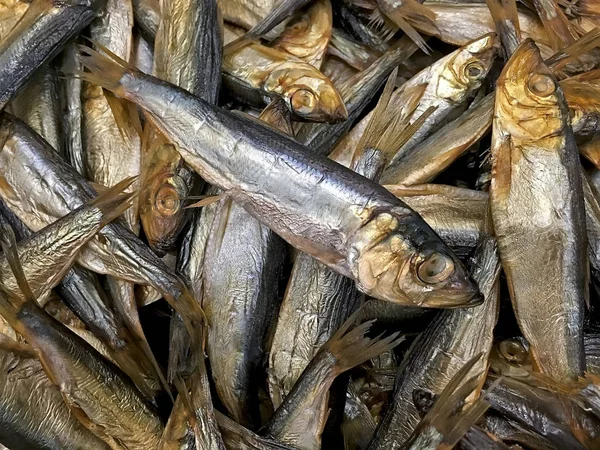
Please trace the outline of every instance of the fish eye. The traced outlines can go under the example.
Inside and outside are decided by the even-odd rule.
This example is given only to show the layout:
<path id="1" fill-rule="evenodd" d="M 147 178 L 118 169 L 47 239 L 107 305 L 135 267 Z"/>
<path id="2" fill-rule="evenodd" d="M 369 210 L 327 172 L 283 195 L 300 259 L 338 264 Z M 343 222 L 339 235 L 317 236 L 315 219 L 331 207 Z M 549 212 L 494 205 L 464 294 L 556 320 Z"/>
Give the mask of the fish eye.
<path id="1" fill-rule="evenodd" d="M 157 211 L 161 214 L 165 216 L 170 216 L 175 214 L 179 211 L 180 203 L 179 197 L 177 191 L 172 185 L 166 184 L 159 188 L 156 194 L 154 204 Z"/>
<path id="2" fill-rule="evenodd" d="M 472 63 L 467 64 L 464 71 L 467 78 L 472 79 L 477 79 L 481 77 L 485 72 L 485 68 L 481 62 L 477 61 L 470 62 Z"/>
<path id="3" fill-rule="evenodd" d="M 419 265 L 417 272 L 419 279 L 425 283 L 430 284 L 434 284 L 442 282 L 448 279 L 454 272 L 454 263 L 451 258 L 443 254 L 437 253 L 433 253 Z"/>
<path id="4" fill-rule="evenodd" d="M 527 350 L 519 340 L 515 339 L 507 339 L 509 340 L 502 341 L 499 345 L 499 350 L 501 355 L 508 361 L 518 363 L 522 363 L 526 361 L 528 354 Z"/>
<path id="5" fill-rule="evenodd" d="M 528 87 L 530 91 L 534 94 L 538 96 L 545 97 L 550 95 L 555 92 L 556 88 L 555 82 L 549 75 L 545 74 L 532 74 L 528 81 Z"/>
<path id="6" fill-rule="evenodd" d="M 317 101 L 316 97 L 314 93 L 306 89 L 299 89 L 291 96 L 291 105 L 294 111 L 298 113 L 308 113 L 314 110 L 316 105 Z"/>

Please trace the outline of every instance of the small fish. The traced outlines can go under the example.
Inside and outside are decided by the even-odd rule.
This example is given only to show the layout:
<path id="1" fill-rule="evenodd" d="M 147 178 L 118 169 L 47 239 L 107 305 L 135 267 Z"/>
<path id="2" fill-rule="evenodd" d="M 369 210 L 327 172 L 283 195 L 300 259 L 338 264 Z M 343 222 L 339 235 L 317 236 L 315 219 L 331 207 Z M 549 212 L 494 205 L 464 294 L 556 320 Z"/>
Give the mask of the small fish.
<path id="1" fill-rule="evenodd" d="M 69 409 L 59 392 L 44 372 L 42 365 L 31 348 L 31 354 L 26 354 L 7 347 L 4 341 L 0 343 L 0 441 L 14 449 L 24 448 L 34 450 L 48 449 L 59 450 L 73 450 L 85 448 L 91 450 L 110 450 L 109 445 L 104 442 L 91 431 L 86 428 Z"/>
<path id="2" fill-rule="evenodd" d="M 379 338 L 371 339 L 365 336 L 373 322 L 367 322 L 349 331 L 355 317 L 351 317 L 321 348 L 303 372 L 291 391 L 263 429 L 265 435 L 301 450 L 317 450 L 321 448 L 321 436 L 327 416 L 329 390 L 336 377 L 355 366 L 388 350 L 393 348 L 401 342 L 403 337 L 398 338 L 397 333 L 383 339 Z"/>
<path id="3" fill-rule="evenodd" d="M 409 351 L 397 376 L 393 404 L 379 427 L 369 450 L 378 450 L 404 448 L 400 445 L 407 441 L 419 423 L 420 417 L 413 398 L 413 391 L 419 389 L 439 395 L 443 392 L 450 380 L 459 373 L 464 364 L 479 355 L 478 361 L 474 361 L 472 375 L 478 374 L 480 387 L 484 381 L 488 355 L 492 348 L 494 328 L 498 317 L 500 295 L 499 288 L 500 265 L 494 239 L 488 235 L 483 240 L 478 254 L 473 262 L 475 269 L 474 279 L 478 282 L 485 299 L 483 305 L 470 309 L 460 309 L 445 311 L 438 315 L 418 337 Z M 473 336 L 472 340 L 466 340 L 464 336 Z"/>
<path id="4" fill-rule="evenodd" d="M 333 84 L 320 72 L 309 64 L 280 50 L 253 43 L 223 56 L 224 83 L 241 99 L 245 99 L 252 104 L 261 105 L 264 97 L 281 96 L 297 119 L 321 122 L 337 123 L 347 119 L 348 115 L 342 99 Z M 225 32 L 225 43 L 237 36 L 227 26 Z"/>
<path id="5" fill-rule="evenodd" d="M 318 0 L 311 5 L 302 15 L 288 23 L 286 29 L 276 40 L 271 43 L 273 47 L 286 52 L 302 60 L 320 70 L 324 58 L 332 35 L 332 9 L 330 0 Z"/>
<path id="6" fill-rule="evenodd" d="M 105 0 L 69 0 L 57 2 L 48 0 L 34 0 L 20 20 L 0 42 L 0 107 L 4 107 L 29 80 L 36 70 L 60 51 L 65 44 L 91 22 L 99 11 L 105 4 Z M 37 50 L 31 52 L 32 47 Z"/>
<path id="7" fill-rule="evenodd" d="M 576 379 L 585 369 L 583 346 L 583 313 L 587 299 L 588 267 L 582 183 L 577 150 L 565 99 L 556 79 L 542 60 L 536 45 L 529 39 L 522 43 L 506 65 L 498 81 L 492 137 L 492 180 L 490 189 L 491 207 L 503 268 L 506 274 L 514 310 L 522 332 L 531 345 L 534 361 L 540 371 L 562 382 Z M 568 199 L 563 196 L 564 191 L 572 193 Z M 531 201 L 535 201 L 537 208 L 530 209 Z"/>
<path id="8" fill-rule="evenodd" d="M 382 187 L 327 159 L 311 155 L 305 147 L 256 121 L 247 119 L 208 104 L 173 86 L 145 75 L 92 50 L 82 48 L 81 60 L 92 71 L 83 75 L 90 81 L 97 82 L 143 107 L 157 126 L 176 143 L 183 159 L 206 180 L 222 189 L 249 212 L 298 249 L 307 253 L 344 275 L 352 277 L 360 290 L 377 298 L 414 305 L 446 307 L 480 303 L 481 299 L 477 289 L 460 262 L 418 215 Z M 209 122 L 212 126 L 203 128 L 203 133 L 190 133 L 193 128 Z M 392 245 L 390 239 L 403 245 Z M 272 168 L 265 172 L 265 164 Z"/>

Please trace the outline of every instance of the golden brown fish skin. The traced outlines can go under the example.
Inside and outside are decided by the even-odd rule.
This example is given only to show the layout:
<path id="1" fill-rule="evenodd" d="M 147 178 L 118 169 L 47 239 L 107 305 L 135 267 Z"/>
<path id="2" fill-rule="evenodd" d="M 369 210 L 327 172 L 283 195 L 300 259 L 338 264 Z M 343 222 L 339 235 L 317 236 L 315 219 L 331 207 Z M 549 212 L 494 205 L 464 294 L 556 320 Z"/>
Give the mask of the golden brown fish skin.
<path id="1" fill-rule="evenodd" d="M 222 26 L 216 0 L 170 0 L 164 3 L 155 46 L 154 75 L 212 103 L 217 102 L 221 81 L 221 70 Z M 178 235 L 190 217 L 191 211 L 184 209 L 186 199 L 199 189 L 197 176 L 184 162 L 174 145 L 162 136 L 155 128 L 148 124 L 144 132 L 144 141 L 147 146 L 143 151 L 142 182 L 144 188 L 140 194 L 140 215 L 145 234 L 152 248 L 159 252 L 165 252 L 172 248 Z"/>
<path id="2" fill-rule="evenodd" d="M 37 358 L 5 350 L 0 343 L 0 441 L 14 449 L 23 448 L 31 449 L 74 450 L 82 449 L 97 450 L 109 450 L 109 446 L 80 423 L 65 403 L 59 391 L 48 378 L 40 362 Z"/>
<path id="3" fill-rule="evenodd" d="M 4 38 L 16 24 L 25 13 L 29 6 L 29 2 L 22 0 L 2 0 L 0 3 L 0 41 Z"/>
<path id="4" fill-rule="evenodd" d="M 332 35 L 332 23 L 333 17 L 332 8 L 330 0 L 318 0 L 311 5 L 304 14 L 289 23 L 284 31 L 273 43 L 273 47 L 284 51 L 302 60 L 320 70 Z"/>
<path id="5" fill-rule="evenodd" d="M 90 181 L 109 187 L 129 177 L 140 176 L 140 138 L 135 126 L 135 118 L 130 118 L 121 103 L 100 87 L 89 83 L 84 83 L 82 97 L 84 163 L 87 177 Z M 130 0 L 108 0 L 104 13 L 90 24 L 90 36 L 93 41 L 107 48 L 125 61 L 130 61 L 133 45 L 133 8 Z M 133 208 L 125 214 L 126 223 L 136 234 L 139 229 L 137 198 Z M 132 192 L 138 189 L 138 181 L 128 189 Z"/>
<path id="6" fill-rule="evenodd" d="M 529 341 L 535 363 L 541 372 L 562 382 L 574 380 L 586 370 L 583 350 L 583 314 L 587 297 L 588 260 L 582 185 L 579 161 L 568 110 L 562 91 L 551 72 L 545 65 L 533 41 L 525 40 L 505 67 L 498 81 L 492 137 L 492 156 L 491 209 L 503 267 L 506 274 L 516 317 L 524 336 Z"/>
<path id="7" fill-rule="evenodd" d="M 28 84 L 15 98 L 11 103 L 12 110 L 17 117 L 26 123 L 46 140 L 61 155 L 65 155 L 65 141 L 62 128 L 62 122 L 60 104 L 59 85 L 56 70 L 53 65 L 48 65 L 41 68 L 33 77 Z"/>
<path id="8" fill-rule="evenodd" d="M 280 0 L 255 0 L 251 1 L 239 0 L 219 0 L 218 3 L 225 21 L 235 24 L 248 30 L 258 23 L 264 17 L 278 4 Z"/>
<path id="9" fill-rule="evenodd" d="M 105 441 L 114 449 L 137 449 L 141 450 L 157 448 L 163 428 L 158 416 L 153 412 L 127 377 L 115 366 L 106 360 L 92 347 L 65 327 L 52 318 L 31 301 L 9 306 L 5 297 L 2 307 L 2 315 L 11 316 L 9 321 L 27 340 L 36 349 L 43 366 L 51 381 L 59 388 L 64 400 L 76 417 L 90 430 Z"/>
<path id="10" fill-rule="evenodd" d="M 270 48 L 254 43 L 223 56 L 223 67 L 224 81 L 232 84 L 233 88 L 239 91 L 249 89 L 257 97 L 255 101 L 262 102 L 262 96 L 282 96 L 297 119 L 310 121 L 335 123 L 345 120 L 348 115 L 343 100 L 334 85 L 319 71 L 309 64 L 280 50 Z M 230 39 L 233 33 L 225 27 L 225 43 Z M 235 88 L 236 84 L 242 88 Z"/>

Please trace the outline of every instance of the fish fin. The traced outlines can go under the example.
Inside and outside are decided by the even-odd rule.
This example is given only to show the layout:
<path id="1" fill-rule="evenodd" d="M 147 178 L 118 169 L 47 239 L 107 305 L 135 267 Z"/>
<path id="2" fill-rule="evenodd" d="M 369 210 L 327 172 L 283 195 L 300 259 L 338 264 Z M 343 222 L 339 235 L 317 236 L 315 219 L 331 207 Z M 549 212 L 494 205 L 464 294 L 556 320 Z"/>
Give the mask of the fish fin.
<path id="1" fill-rule="evenodd" d="M 431 25 L 435 23 L 435 13 L 427 7 L 413 0 L 407 0 L 400 8 L 394 8 L 383 11 L 384 14 L 391 20 L 425 53 L 429 55 L 431 51 L 425 40 L 413 26 L 407 22 L 406 18 L 410 16 L 414 19 L 416 17 L 421 21 L 429 21 Z"/>
<path id="2" fill-rule="evenodd" d="M 101 47 L 103 54 L 87 46 L 78 45 L 79 52 L 77 58 L 83 66 L 91 72 L 86 72 L 76 71 L 75 74 L 85 81 L 98 85 L 113 92 L 120 97 L 123 97 L 123 90 L 121 86 L 120 81 L 125 74 L 131 71 L 136 72 L 138 71 L 126 62 L 99 44 L 95 44 L 99 49 Z"/>
<path id="3" fill-rule="evenodd" d="M 6 335 L 0 332 L 0 348 L 1 350 L 13 353 L 21 357 L 28 358 L 37 359 L 38 355 L 34 348 L 28 344 L 18 342 Z"/>
<path id="4" fill-rule="evenodd" d="M 505 60 L 508 60 L 520 43 L 522 41 L 517 9 L 515 0 L 485 0 L 492 16 L 496 29 L 504 48 L 505 56 Z"/>
<path id="5" fill-rule="evenodd" d="M 99 196 L 100 195 L 106 192 L 106 191 L 110 188 L 100 183 L 95 182 L 91 181 L 88 181 L 88 182 L 96 192 Z"/>
<path id="6" fill-rule="evenodd" d="M 390 40 L 400 29 L 394 22 L 383 13 L 380 9 L 377 8 L 372 11 L 369 18 L 368 27 L 372 29 L 383 33 L 383 40 L 386 42 Z"/>
<path id="7" fill-rule="evenodd" d="M 389 123 L 387 112 L 394 89 L 398 71 L 397 66 L 389 76 L 383 90 L 363 133 L 360 138 L 356 146 L 353 156 L 351 167 L 354 167 L 357 162 L 356 159 L 359 158 L 366 148 L 376 148 L 376 143 L 379 138 Z"/>
<path id="8" fill-rule="evenodd" d="M 124 99 L 118 98 L 111 92 L 105 90 L 104 94 L 112 113 L 121 136 L 124 141 L 129 141 L 138 138 L 142 135 L 142 128 L 137 109 L 134 104 Z"/>
<path id="9" fill-rule="evenodd" d="M 242 35 L 225 45 L 223 49 L 223 57 L 228 56 L 252 44 L 260 44 L 255 38 L 246 35 Z"/>
<path id="10" fill-rule="evenodd" d="M 99 209 L 103 215 L 102 226 L 107 224 L 121 215 L 132 206 L 133 199 L 138 193 L 125 193 L 124 191 L 133 183 L 137 180 L 137 177 L 131 177 L 123 180 L 112 187 L 107 189 L 89 204 Z"/>
<path id="11" fill-rule="evenodd" d="M 367 337 L 366 334 L 370 329 L 374 321 L 368 321 L 358 326 L 346 333 L 338 331 L 323 347 L 336 358 L 336 373 L 338 374 L 346 371 L 384 352 L 393 348 L 399 344 L 404 340 L 404 336 L 399 336 L 399 333 L 394 333 L 384 339 L 381 335 L 374 338 Z M 347 323 L 341 327 L 342 331 L 348 326 Z"/>
<path id="12" fill-rule="evenodd" d="M 468 361 L 451 379 L 431 408 L 423 418 L 413 433 L 413 437 L 419 435 L 422 431 L 432 427 L 443 436 L 443 448 L 452 448 L 466 432 L 481 416 L 489 406 L 481 396 L 469 405 L 465 405 L 468 397 L 476 390 L 480 383 L 480 374 L 466 378 L 477 362 L 481 360 L 484 353 L 480 353 Z"/>
<path id="13" fill-rule="evenodd" d="M 554 51 L 558 51 L 571 44 L 577 40 L 578 34 L 574 29 L 560 7 L 556 4 L 554 0 L 545 0 L 544 2 L 538 1 L 533 2 L 535 8 L 548 36 L 551 46 Z"/>
<path id="14" fill-rule="evenodd" d="M 559 51 L 547 60 L 546 63 L 553 71 L 558 71 L 571 62 L 588 53 L 595 48 L 600 47 L 600 28 L 596 27 L 571 44 Z M 598 79 L 600 75 L 600 69 L 580 74 L 575 77 L 572 77 L 582 81 Z"/>
<path id="15" fill-rule="evenodd" d="M 294 130 L 292 126 L 290 110 L 284 100 L 280 96 L 269 103 L 261 113 L 258 118 L 260 120 L 269 125 L 275 129 L 293 137 L 294 135 Z"/>
<path id="16" fill-rule="evenodd" d="M 182 282 L 181 288 L 181 292 L 178 298 L 174 298 L 168 292 L 163 292 L 164 298 L 180 315 L 188 332 L 192 338 L 193 342 L 195 338 L 199 342 L 201 342 L 203 337 L 203 330 L 207 323 L 207 318 L 201 306 L 196 300 L 186 286 Z"/>
<path id="17" fill-rule="evenodd" d="M 35 301 L 36 299 L 28 283 L 22 266 L 20 260 L 17 249 L 17 241 L 13 229 L 7 224 L 3 224 L 1 227 L 1 234 L 0 243 L 3 253 L 16 280 L 18 286 L 25 298 L 25 301 Z"/>
<path id="18" fill-rule="evenodd" d="M 187 206 L 183 208 L 185 209 L 196 208 L 204 207 L 220 201 L 226 197 L 227 195 L 226 193 L 222 193 L 217 195 L 205 196 L 204 198 L 197 202 Z"/>

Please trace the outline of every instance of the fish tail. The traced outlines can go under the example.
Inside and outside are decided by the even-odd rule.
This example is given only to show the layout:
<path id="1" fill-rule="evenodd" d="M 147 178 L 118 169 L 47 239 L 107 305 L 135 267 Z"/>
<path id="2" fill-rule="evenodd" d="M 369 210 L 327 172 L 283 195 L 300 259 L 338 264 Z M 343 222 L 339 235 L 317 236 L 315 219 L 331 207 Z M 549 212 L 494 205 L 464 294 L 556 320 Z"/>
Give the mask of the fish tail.
<path id="1" fill-rule="evenodd" d="M 140 138 L 143 132 L 141 123 L 136 106 L 132 103 L 124 99 L 119 98 L 109 92 L 105 92 L 104 94 L 113 115 L 121 136 L 125 142 Z"/>
<path id="2" fill-rule="evenodd" d="M 571 44 L 561 50 L 546 61 L 546 64 L 555 72 L 563 68 L 563 67 L 600 46 L 600 28 L 596 27 Z M 573 77 L 582 81 L 593 80 L 597 80 L 600 74 L 599 70 L 592 70 Z"/>
<path id="3" fill-rule="evenodd" d="M 109 223 L 122 214 L 132 206 L 133 200 L 137 193 L 126 193 L 124 192 L 138 177 L 130 177 L 118 183 L 105 191 L 91 202 L 91 206 L 98 208 L 102 213 L 103 216 L 101 224 L 103 226 Z"/>
<path id="4" fill-rule="evenodd" d="M 126 62 L 99 44 L 94 44 L 103 51 L 102 53 L 83 45 L 78 45 L 79 51 L 77 58 L 81 63 L 90 72 L 84 72 L 76 71 L 75 74 L 85 81 L 101 86 L 123 98 L 125 93 L 121 84 L 121 80 L 125 74 L 136 71 L 136 69 L 132 67 Z"/>
<path id="5" fill-rule="evenodd" d="M 384 338 L 380 335 L 374 338 L 370 338 L 366 336 L 374 321 L 368 321 L 358 326 L 346 333 L 347 326 L 343 325 L 342 327 L 325 345 L 327 349 L 336 359 L 336 375 L 344 372 L 395 347 L 404 340 L 404 336 L 400 336 L 396 333 Z"/>
<path id="6" fill-rule="evenodd" d="M 425 54 L 430 54 L 431 49 L 427 44 L 425 40 L 419 33 L 407 20 L 410 17 L 412 21 L 421 22 L 429 22 L 430 26 L 435 26 L 435 13 L 425 6 L 415 1 L 409 2 L 399 8 L 392 8 L 384 10 L 384 14 L 410 38 Z"/>
<path id="7" fill-rule="evenodd" d="M 515 0 L 485 0 L 492 16 L 496 29 L 504 48 L 506 61 L 510 57 L 522 40 L 516 4 Z"/>

